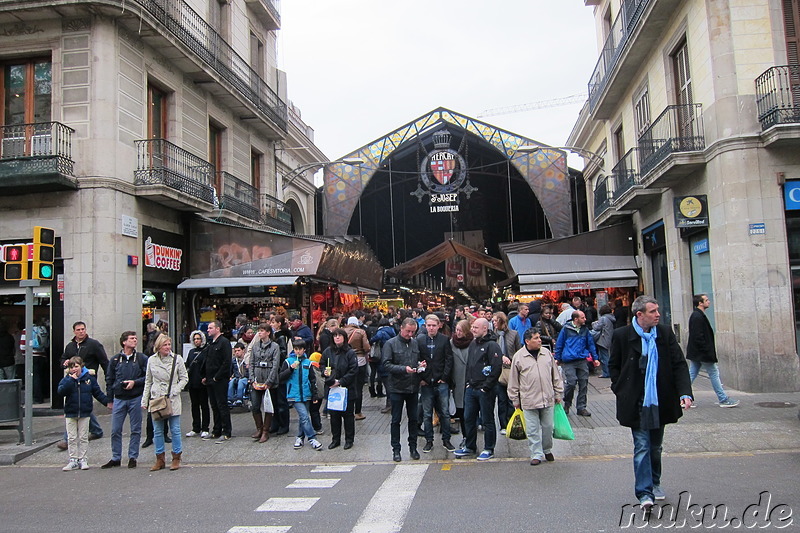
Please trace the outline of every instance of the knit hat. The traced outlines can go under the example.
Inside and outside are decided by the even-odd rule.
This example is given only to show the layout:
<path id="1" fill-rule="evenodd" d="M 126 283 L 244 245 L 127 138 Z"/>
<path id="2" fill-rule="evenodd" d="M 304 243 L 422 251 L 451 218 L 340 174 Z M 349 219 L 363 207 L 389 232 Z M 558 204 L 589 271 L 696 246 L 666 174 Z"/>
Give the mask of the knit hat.
<path id="1" fill-rule="evenodd" d="M 347 325 L 354 325 L 358 326 L 359 322 L 357 318 L 354 316 L 352 316 L 348 318 Z"/>

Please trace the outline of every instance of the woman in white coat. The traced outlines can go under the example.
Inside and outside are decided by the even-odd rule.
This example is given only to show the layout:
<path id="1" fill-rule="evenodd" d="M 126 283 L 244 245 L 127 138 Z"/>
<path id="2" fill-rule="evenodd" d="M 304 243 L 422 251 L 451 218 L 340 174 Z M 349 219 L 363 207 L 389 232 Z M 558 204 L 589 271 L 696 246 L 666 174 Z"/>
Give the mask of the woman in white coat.
<path id="1" fill-rule="evenodd" d="M 182 357 L 172 352 L 172 342 L 169 336 L 162 334 L 156 340 L 154 346 L 154 354 L 148 360 L 144 392 L 142 398 L 142 408 L 147 409 L 151 399 L 167 395 L 168 391 L 172 407 L 172 415 L 167 419 L 172 437 L 172 462 L 169 470 L 176 470 L 180 467 L 182 448 L 180 425 L 181 403 L 180 393 L 188 382 L 188 374 Z M 165 469 L 165 454 L 164 425 L 157 422 L 154 426 L 154 439 L 156 460 L 150 471 Z M 170 379 L 172 375 L 172 385 L 170 389 Z"/>

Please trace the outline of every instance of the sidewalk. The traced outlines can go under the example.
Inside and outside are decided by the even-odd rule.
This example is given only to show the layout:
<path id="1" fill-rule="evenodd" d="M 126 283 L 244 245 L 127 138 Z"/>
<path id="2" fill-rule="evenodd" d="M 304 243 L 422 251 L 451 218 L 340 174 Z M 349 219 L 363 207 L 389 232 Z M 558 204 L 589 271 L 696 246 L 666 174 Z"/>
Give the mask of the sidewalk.
<path id="1" fill-rule="evenodd" d="M 796 450 L 800 437 L 800 423 L 798 416 L 799 393 L 746 393 L 727 389 L 728 394 L 742 402 L 735 408 L 719 408 L 708 378 L 703 373 L 695 380 L 694 391 L 699 407 L 689 410 L 678 423 L 668 427 L 664 445 L 665 453 L 743 453 L 772 450 Z M 224 444 L 183 437 L 185 465 L 341 463 L 390 462 L 392 458 L 389 436 L 390 415 L 379 413 L 384 399 L 370 398 L 365 387 L 364 420 L 356 422 L 356 445 L 350 450 L 328 450 L 330 428 L 327 420 L 323 419 L 324 434 L 319 437 L 326 449 L 318 453 L 306 446 L 300 450 L 293 450 L 294 435 L 297 427 L 296 416 L 292 410 L 291 430 L 288 435 L 273 437 L 265 444 L 255 443 L 249 436 L 254 429 L 251 413 L 238 411 L 231 414 L 234 438 Z M 573 441 L 555 441 L 554 453 L 558 458 L 631 455 L 632 451 L 630 430 L 619 426 L 615 418 L 615 398 L 609 388 L 609 380 L 592 376 L 590 380 L 589 405 L 592 417 L 569 416 L 577 438 Z M 17 431 L 0 430 L 0 465 L 19 464 L 25 466 L 64 465 L 68 456 L 51 444 L 60 440 L 64 425 L 63 416 L 36 416 L 33 421 L 35 444 L 32 448 L 17 444 Z M 110 459 L 110 413 L 105 407 L 95 404 L 95 411 L 105 432 L 104 438 L 90 442 L 88 459 L 91 465 L 98 466 Z M 498 459 L 528 457 L 527 441 L 512 441 L 498 434 L 495 454 Z M 455 460 L 441 445 L 441 437 L 436 433 L 434 451 L 422 455 L 422 461 Z M 184 435 L 191 428 L 188 395 L 184 393 L 182 423 Z M 150 464 L 154 454 L 152 446 L 140 452 L 140 467 Z M 403 460 L 408 462 L 407 433 L 402 431 Z M 457 446 L 463 436 L 454 434 L 451 441 Z M 127 449 L 127 424 L 123 439 L 123 450 Z M 483 434 L 478 434 L 478 446 L 482 446 Z M 425 439 L 418 440 L 420 452 Z"/>

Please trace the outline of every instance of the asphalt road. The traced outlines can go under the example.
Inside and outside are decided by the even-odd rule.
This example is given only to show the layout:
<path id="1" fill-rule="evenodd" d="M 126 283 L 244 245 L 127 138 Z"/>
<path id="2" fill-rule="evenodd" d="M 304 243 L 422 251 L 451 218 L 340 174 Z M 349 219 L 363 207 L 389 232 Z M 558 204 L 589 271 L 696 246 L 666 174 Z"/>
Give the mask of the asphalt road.
<path id="1" fill-rule="evenodd" d="M 308 465 L 239 465 L 187 466 L 178 471 L 149 472 L 147 467 L 65 472 L 54 466 L 0 467 L 3 491 L 0 501 L 0 531 L 19 532 L 199 531 L 208 532 L 380 532 L 399 531 L 418 532 L 440 531 L 485 532 L 527 531 L 544 532 L 599 532 L 619 530 L 621 516 L 631 517 L 622 505 L 634 504 L 630 458 L 597 457 L 564 459 L 531 468 L 525 460 L 421 462 Z M 727 506 L 727 519 L 744 517 L 746 509 L 761 526 L 772 511 L 773 525 L 766 530 L 800 531 L 800 453 L 771 452 L 754 454 L 674 454 L 665 458 L 663 483 L 669 502 L 681 510 L 677 518 L 690 518 L 688 504 Z M 284 505 L 298 505 L 305 510 L 292 511 L 278 510 Z M 761 513 L 751 506 L 761 500 Z M 653 527 L 658 517 L 651 516 Z"/>

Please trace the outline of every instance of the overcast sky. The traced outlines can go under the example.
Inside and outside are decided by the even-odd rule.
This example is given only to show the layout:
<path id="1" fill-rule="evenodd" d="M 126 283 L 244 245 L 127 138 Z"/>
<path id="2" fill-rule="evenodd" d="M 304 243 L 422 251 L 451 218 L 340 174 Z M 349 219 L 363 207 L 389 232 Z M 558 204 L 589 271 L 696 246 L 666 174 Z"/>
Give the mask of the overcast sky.
<path id="1" fill-rule="evenodd" d="M 581 0 L 415 0 L 394 1 L 376 0 L 281 0 L 282 27 L 279 33 L 279 67 L 288 73 L 288 97 L 301 109 L 303 120 L 315 130 L 315 144 L 331 159 L 337 159 L 440 106 L 477 118 L 483 110 L 560 98 L 586 91 L 587 83 L 598 57 L 592 10 Z M 485 122 L 550 145 L 564 145 L 582 104 L 571 105 L 479 118 Z M 571 157 L 569 165 L 581 167 Z"/>

